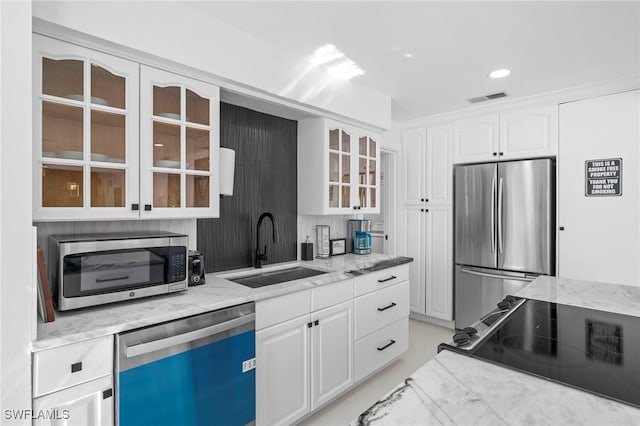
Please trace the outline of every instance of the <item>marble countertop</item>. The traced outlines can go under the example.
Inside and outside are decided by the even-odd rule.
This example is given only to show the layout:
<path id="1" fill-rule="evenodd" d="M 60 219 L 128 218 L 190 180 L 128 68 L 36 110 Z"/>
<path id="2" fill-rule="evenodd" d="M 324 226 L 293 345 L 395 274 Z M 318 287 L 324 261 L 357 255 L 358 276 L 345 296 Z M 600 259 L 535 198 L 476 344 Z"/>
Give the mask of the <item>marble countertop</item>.
<path id="1" fill-rule="evenodd" d="M 443 350 L 354 421 L 351 425 L 430 425 L 435 424 L 458 425 L 521 425 L 547 424 L 580 425 L 640 425 L 640 409 L 567 386 L 449 351 Z M 636 316 L 640 316 L 640 287 L 581 281 L 552 277 L 540 277 L 519 292 L 518 296 Z"/>
<path id="2" fill-rule="evenodd" d="M 363 256 L 349 254 L 325 259 L 315 259 L 311 261 L 290 262 L 273 265 L 265 265 L 261 271 L 251 268 L 207 274 L 204 285 L 191 287 L 187 291 L 66 312 L 56 312 L 56 321 L 49 323 L 38 322 L 37 339 L 32 345 L 34 351 L 41 350 L 79 341 L 121 332 L 236 305 L 270 298 L 351 278 L 344 271 L 370 269 L 375 263 L 396 258 L 390 256 L 374 254 Z M 308 278 L 253 289 L 224 279 L 287 268 L 297 265 L 326 271 L 329 273 Z M 406 262 L 413 261 L 407 258 Z"/>

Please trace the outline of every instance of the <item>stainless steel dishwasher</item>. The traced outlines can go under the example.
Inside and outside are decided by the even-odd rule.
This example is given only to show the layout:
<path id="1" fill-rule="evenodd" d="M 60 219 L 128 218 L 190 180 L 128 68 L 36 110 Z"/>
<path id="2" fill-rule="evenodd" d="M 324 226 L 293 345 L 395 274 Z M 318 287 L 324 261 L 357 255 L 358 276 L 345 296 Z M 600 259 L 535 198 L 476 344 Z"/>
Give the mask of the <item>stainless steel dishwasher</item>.
<path id="1" fill-rule="evenodd" d="M 245 425 L 255 422 L 255 311 L 254 302 L 240 305 L 119 334 L 117 341 L 117 409 L 116 416 L 121 426 L 162 425 Z"/>

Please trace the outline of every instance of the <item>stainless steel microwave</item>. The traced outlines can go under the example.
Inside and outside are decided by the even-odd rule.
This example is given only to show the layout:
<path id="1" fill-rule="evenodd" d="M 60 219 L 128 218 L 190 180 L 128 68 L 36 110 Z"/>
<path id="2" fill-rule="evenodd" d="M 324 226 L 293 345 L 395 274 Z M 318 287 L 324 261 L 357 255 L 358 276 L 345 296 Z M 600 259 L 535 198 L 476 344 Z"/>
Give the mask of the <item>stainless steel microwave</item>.
<path id="1" fill-rule="evenodd" d="M 78 235 L 53 235 L 49 236 L 48 257 L 48 269 L 58 310 L 62 311 L 180 291 L 187 289 L 187 262 L 188 236 L 181 234 L 162 232 L 138 232 L 133 233 L 84 234 Z"/>

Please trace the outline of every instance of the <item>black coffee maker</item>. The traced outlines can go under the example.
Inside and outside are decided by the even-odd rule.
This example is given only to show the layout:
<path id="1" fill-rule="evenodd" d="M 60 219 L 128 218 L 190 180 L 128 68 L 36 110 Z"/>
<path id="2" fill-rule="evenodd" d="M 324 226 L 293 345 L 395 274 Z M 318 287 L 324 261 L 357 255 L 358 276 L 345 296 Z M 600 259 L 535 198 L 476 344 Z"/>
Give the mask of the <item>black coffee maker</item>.
<path id="1" fill-rule="evenodd" d="M 189 258 L 187 267 L 188 269 L 188 285 L 191 286 L 200 285 L 205 283 L 205 273 L 204 256 L 201 252 L 193 250 L 189 250 Z"/>

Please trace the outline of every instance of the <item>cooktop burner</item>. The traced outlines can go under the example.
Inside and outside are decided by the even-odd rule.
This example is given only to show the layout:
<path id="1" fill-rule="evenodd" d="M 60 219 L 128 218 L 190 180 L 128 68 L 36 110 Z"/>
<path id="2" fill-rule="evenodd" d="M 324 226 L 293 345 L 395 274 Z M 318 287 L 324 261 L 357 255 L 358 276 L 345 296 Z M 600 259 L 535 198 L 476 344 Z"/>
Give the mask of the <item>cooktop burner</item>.
<path id="1" fill-rule="evenodd" d="M 603 396 L 640 407 L 640 317 L 619 314 L 535 300 L 530 299 L 513 309 L 499 325 L 469 350 L 448 345 L 442 346 L 468 355 L 546 378 Z"/>

